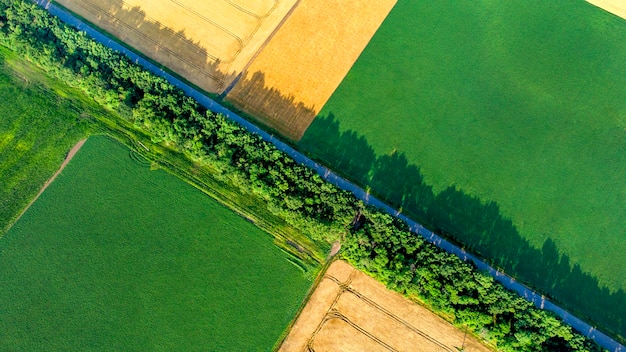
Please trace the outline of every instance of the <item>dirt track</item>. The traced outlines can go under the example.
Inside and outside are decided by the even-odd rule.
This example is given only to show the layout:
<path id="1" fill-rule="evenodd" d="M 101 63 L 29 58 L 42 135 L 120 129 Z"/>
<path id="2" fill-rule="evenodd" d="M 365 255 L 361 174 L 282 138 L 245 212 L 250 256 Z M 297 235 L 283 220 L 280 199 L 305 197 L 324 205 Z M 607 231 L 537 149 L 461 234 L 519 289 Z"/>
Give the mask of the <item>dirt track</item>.
<path id="1" fill-rule="evenodd" d="M 307 166 L 319 174 L 323 179 L 344 190 L 352 193 L 365 204 L 376 207 L 389 214 L 406 222 L 414 234 L 419 235 L 443 250 L 458 256 L 464 261 L 473 263 L 479 270 L 487 273 L 508 289 L 514 291 L 538 307 L 551 311 L 584 335 L 592 339 L 606 349 L 613 351 L 626 351 L 625 347 L 604 333 L 553 303 L 540 294 L 517 282 L 510 276 L 493 268 L 486 263 L 457 246 L 447 241 L 378 199 L 359 187 L 342 178 L 324 166 L 315 162 L 297 151 L 287 144 L 271 135 L 256 125 L 227 109 L 198 90 L 163 70 L 139 55 L 104 35 L 99 31 L 47 0 L 33 0 L 42 7 L 46 9 L 63 21 L 87 33 L 98 42 L 122 53 L 149 71 L 166 79 L 171 83 L 199 102 L 204 107 L 224 116 L 242 126 L 248 131 L 257 135 L 291 157 L 299 164 Z"/>
<path id="2" fill-rule="evenodd" d="M 71 148 L 66 157 L 59 168 L 55 173 L 43 186 L 38 193 L 34 198 L 24 209 L 15 220 L 13 223 L 16 223 L 35 202 L 52 182 L 53 182 L 66 166 L 85 143 L 87 139 L 83 139 Z"/>
<path id="3" fill-rule="evenodd" d="M 282 352 L 325 351 L 415 351 L 420 352 L 443 351 L 452 352 L 463 346 L 466 351 L 492 351 L 471 336 L 467 336 L 464 343 L 464 333 L 427 309 L 408 300 L 399 294 L 386 289 L 382 284 L 342 261 L 336 261 L 331 265 L 280 348 Z"/>

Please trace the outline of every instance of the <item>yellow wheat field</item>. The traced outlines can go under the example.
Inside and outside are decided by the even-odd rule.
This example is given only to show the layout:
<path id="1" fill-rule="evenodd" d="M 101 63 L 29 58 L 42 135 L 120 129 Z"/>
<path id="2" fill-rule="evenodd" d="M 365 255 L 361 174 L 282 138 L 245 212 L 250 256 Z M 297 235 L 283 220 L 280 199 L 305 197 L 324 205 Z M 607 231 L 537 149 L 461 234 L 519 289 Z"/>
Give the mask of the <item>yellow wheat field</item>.
<path id="1" fill-rule="evenodd" d="M 294 140 L 299 140 L 308 126 L 341 82 L 395 4 L 397 0 L 301 0 L 266 46 L 252 62 L 241 79 L 226 98 L 239 108 L 249 113 L 262 122 Z"/>
<path id="2" fill-rule="evenodd" d="M 336 261 L 330 267 L 280 347 L 279 351 L 286 352 L 361 351 L 405 351 L 428 352 L 444 351 L 455 352 L 462 348 L 466 351 L 492 351 L 472 336 L 467 335 L 427 309 L 408 300 L 399 294 L 388 290 L 379 282 L 342 261 Z"/>
<path id="3" fill-rule="evenodd" d="M 201 1 L 185 0 L 57 0 L 58 3 L 98 26 L 145 55 L 170 69 L 201 88 L 212 93 L 221 93 L 245 67 L 292 8 L 298 0 L 205 0 Z"/>

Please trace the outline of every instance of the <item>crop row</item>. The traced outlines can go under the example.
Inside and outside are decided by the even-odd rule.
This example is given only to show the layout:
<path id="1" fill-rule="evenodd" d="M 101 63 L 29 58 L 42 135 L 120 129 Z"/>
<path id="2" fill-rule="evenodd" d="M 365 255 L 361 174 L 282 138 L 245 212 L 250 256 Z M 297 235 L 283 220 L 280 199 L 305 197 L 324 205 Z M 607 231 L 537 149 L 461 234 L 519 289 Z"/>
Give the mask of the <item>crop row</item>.
<path id="1" fill-rule="evenodd" d="M 270 144 L 220 115 L 208 111 L 163 79 L 144 70 L 123 56 L 92 40 L 84 34 L 64 24 L 30 2 L 18 0 L 1 0 L 0 5 L 0 42 L 19 53 L 70 85 L 80 88 L 102 105 L 116 112 L 153 136 L 153 141 L 175 146 L 198 162 L 208 165 L 216 171 L 215 178 L 237 185 L 243 191 L 267 200 L 268 209 L 315 240 L 333 241 L 343 236 L 345 257 L 358 267 L 365 270 L 390 287 L 420 300 L 444 314 L 457 325 L 464 325 L 503 350 L 527 351 L 566 350 L 586 351 L 599 349 L 597 345 L 574 331 L 551 314 L 533 307 L 531 303 L 509 291 L 455 256 L 445 253 L 409 231 L 405 224 L 374 209 L 362 209 L 362 205 L 351 193 L 340 190 L 325 181 L 312 170 L 298 164 Z M 356 228 L 349 225 L 359 210 L 365 215 L 366 221 Z"/>

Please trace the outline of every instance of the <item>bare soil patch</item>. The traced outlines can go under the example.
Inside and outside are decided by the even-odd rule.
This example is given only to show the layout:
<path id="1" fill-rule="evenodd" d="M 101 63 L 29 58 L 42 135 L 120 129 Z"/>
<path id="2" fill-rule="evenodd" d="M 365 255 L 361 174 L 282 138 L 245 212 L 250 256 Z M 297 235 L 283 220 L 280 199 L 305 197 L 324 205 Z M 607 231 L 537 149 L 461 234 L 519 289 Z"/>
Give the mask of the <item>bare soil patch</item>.
<path id="1" fill-rule="evenodd" d="M 228 101 L 293 140 L 299 140 L 317 114 L 344 78 L 381 24 L 395 4 L 397 0 L 301 0 L 292 13 L 246 70 L 242 78 L 227 96 Z"/>
<path id="2" fill-rule="evenodd" d="M 334 241 L 331 247 L 331 249 L 329 255 L 329 257 L 333 257 L 339 252 L 341 248 L 341 243 L 338 241 Z"/>
<path id="3" fill-rule="evenodd" d="M 295 4 L 297 0 L 259 0 L 254 2 L 239 0 L 206 0 L 202 1 L 184 0 L 58 0 L 57 2 L 91 22 L 152 59 L 169 68 L 203 89 L 215 93 L 221 93 L 244 68 Z"/>
<path id="4" fill-rule="evenodd" d="M 465 333 L 427 309 L 386 288 L 374 279 L 359 271 L 343 261 L 337 261 L 332 264 L 279 349 L 284 352 L 317 351 L 414 351 L 422 352 L 441 351 L 457 351 L 463 346 L 466 351 L 492 351 L 469 334 L 464 339 Z"/>
<path id="5" fill-rule="evenodd" d="M 590 3 L 605 10 L 614 14 L 622 18 L 626 19 L 626 1 L 622 0 L 586 0 Z"/>

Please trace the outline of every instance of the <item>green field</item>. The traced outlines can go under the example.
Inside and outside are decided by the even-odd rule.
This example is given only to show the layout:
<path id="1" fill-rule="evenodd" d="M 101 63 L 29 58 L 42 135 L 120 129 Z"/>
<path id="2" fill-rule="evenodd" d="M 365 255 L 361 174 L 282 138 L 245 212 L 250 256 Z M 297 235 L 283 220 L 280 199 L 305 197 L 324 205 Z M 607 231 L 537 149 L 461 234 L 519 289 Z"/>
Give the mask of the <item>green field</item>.
<path id="1" fill-rule="evenodd" d="M 7 227 L 38 192 L 48 178 L 56 171 L 63 160 L 65 154 L 75 143 L 86 135 L 89 126 L 79 118 L 80 113 L 74 101 L 55 95 L 53 91 L 41 89 L 32 78 L 29 72 L 23 72 L 26 68 L 13 61 L 5 61 L 6 48 L 0 58 L 0 102 L 0 147 L 0 218 L 0 236 Z"/>
<path id="2" fill-rule="evenodd" d="M 289 262 L 288 256 L 273 244 L 272 237 L 194 188 L 163 170 L 152 171 L 147 162 L 122 145 L 106 137 L 91 137 L 63 172 L 0 241 L 0 349 L 19 351 L 54 350 L 114 350 L 137 351 L 154 350 L 207 351 L 230 350 L 235 351 L 270 350 L 294 316 L 310 284 L 298 267 Z"/>
<path id="3" fill-rule="evenodd" d="M 576 311 L 626 337 L 626 150 L 626 21 L 581 1 L 436 1 L 400 0 L 301 141 L 301 147 L 372 190 L 408 214 L 461 242 Z"/>

